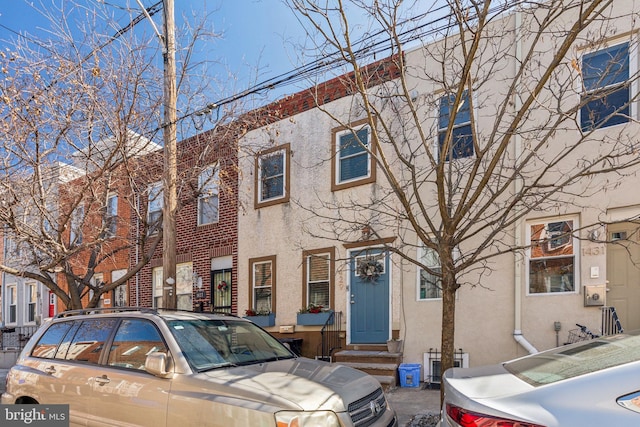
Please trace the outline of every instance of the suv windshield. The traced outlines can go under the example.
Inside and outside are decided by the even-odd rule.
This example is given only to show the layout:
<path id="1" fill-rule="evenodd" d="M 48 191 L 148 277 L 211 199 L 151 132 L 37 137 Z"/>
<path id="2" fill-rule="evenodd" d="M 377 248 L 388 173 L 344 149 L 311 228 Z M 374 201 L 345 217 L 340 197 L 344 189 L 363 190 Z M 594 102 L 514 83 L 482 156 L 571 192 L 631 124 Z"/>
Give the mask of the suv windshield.
<path id="1" fill-rule="evenodd" d="M 244 365 L 291 358 L 295 357 L 287 348 L 276 339 L 252 323 L 238 320 L 169 320 L 167 323 L 173 335 L 183 351 L 185 357 L 193 369 L 197 371 L 203 371 L 228 366 Z"/>
<path id="2" fill-rule="evenodd" d="M 505 363 L 504 367 L 514 375 L 534 386 L 538 386 L 555 382 L 635 361 L 640 360 L 640 330 L 627 334 L 604 337 L 582 343 L 578 346 L 562 347 L 531 356 Z"/>

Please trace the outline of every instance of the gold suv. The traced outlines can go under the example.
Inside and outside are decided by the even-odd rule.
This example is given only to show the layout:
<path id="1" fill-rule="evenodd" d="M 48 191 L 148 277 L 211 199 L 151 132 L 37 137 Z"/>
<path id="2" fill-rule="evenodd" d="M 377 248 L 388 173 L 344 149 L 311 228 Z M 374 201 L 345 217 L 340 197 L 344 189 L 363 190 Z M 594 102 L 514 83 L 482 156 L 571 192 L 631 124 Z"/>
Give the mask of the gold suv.
<path id="1" fill-rule="evenodd" d="M 227 315 L 135 308 L 78 310 L 62 313 L 43 325 L 31 339 L 7 377 L 7 388 L 1 399 L 1 404 L 68 404 L 71 426 L 162 426 L 323 427 L 369 426 L 382 427 L 397 426 L 395 413 L 389 406 L 378 381 L 369 375 L 344 366 L 298 357 L 276 339 L 248 320 Z"/>

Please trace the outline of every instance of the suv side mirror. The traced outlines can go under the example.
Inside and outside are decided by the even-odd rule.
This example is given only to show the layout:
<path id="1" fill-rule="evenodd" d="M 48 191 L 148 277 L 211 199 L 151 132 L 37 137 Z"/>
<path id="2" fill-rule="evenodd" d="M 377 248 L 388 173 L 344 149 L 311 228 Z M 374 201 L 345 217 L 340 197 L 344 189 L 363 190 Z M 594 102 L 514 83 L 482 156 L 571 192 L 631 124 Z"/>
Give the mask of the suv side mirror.
<path id="1" fill-rule="evenodd" d="M 173 372 L 166 370 L 169 363 L 169 358 L 166 353 L 160 352 L 153 352 L 146 357 L 145 362 L 145 370 L 150 373 L 158 377 L 163 378 L 170 378 L 173 376 Z"/>

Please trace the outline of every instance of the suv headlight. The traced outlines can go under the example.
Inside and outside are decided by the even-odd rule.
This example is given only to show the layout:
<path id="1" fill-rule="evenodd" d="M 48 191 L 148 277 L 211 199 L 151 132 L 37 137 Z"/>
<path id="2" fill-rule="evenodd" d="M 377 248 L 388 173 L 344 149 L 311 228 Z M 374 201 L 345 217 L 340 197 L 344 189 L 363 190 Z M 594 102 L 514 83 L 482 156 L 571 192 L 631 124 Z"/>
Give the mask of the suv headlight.
<path id="1" fill-rule="evenodd" d="M 317 411 L 307 412 L 285 411 L 275 413 L 276 423 L 276 427 L 338 427 L 340 426 L 337 415 L 331 411 Z"/>

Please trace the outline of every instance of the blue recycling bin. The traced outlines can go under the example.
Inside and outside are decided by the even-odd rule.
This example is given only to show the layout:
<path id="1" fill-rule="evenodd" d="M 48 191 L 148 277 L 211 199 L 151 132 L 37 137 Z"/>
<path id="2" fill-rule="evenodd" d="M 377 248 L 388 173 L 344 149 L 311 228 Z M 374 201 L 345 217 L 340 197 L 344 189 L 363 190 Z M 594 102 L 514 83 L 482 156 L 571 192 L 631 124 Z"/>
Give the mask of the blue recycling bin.
<path id="1" fill-rule="evenodd" d="M 421 364 L 400 364 L 399 368 L 400 383 L 401 387 L 419 387 L 420 383 Z"/>

